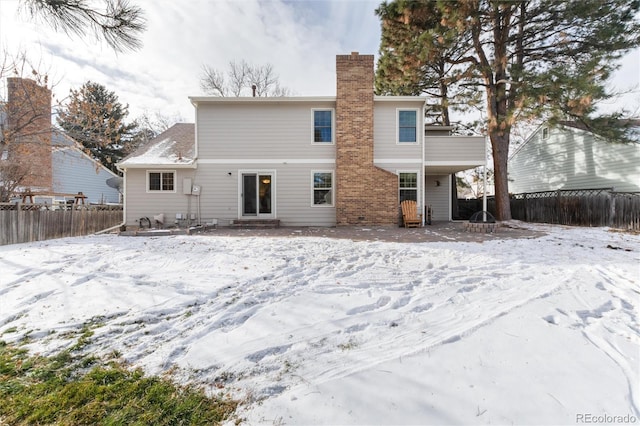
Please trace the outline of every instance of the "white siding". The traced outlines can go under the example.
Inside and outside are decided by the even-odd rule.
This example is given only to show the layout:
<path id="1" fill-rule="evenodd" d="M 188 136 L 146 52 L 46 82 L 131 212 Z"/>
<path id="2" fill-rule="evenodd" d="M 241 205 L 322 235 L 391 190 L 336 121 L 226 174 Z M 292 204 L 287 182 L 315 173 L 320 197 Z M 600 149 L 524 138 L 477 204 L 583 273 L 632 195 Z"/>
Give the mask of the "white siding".
<path id="1" fill-rule="evenodd" d="M 414 159 L 418 160 L 422 158 L 422 148 L 424 133 L 424 127 L 422 110 L 423 106 L 423 102 L 400 102 L 379 101 L 374 103 L 374 158 L 383 160 L 398 159 Z M 397 143 L 397 109 L 418 109 L 417 118 L 418 118 L 417 131 L 417 143 Z"/>
<path id="2" fill-rule="evenodd" d="M 510 193 L 534 192 L 561 189 L 580 189 L 613 188 L 617 191 L 640 191 L 640 144 L 630 144 L 609 143 L 596 137 L 592 133 L 571 128 L 550 129 L 549 138 L 543 139 L 541 128 L 512 156 L 509 162 Z"/>
<path id="3" fill-rule="evenodd" d="M 451 179 L 450 175 L 427 175 L 425 181 L 425 204 L 432 207 L 433 215 L 431 220 L 443 221 L 447 221 L 451 220 Z"/>
<path id="4" fill-rule="evenodd" d="M 218 159 L 335 159 L 335 144 L 312 143 L 313 125 L 312 110 L 320 108 L 335 108 L 335 102 L 317 102 L 255 103 L 245 102 L 241 104 L 221 103 L 223 104 L 205 103 L 198 106 L 197 111 L 198 158 L 201 160 Z"/>
<path id="5" fill-rule="evenodd" d="M 333 170 L 333 166 L 325 164 L 271 164 L 267 163 L 249 165 L 241 163 L 236 164 L 208 164 L 200 165 L 195 176 L 195 183 L 202 186 L 201 201 L 201 214 L 205 222 L 211 219 L 217 219 L 222 226 L 228 225 L 233 220 L 241 218 L 239 187 L 240 188 L 241 171 L 270 172 L 275 172 L 272 193 L 274 194 L 273 205 L 275 217 L 280 220 L 283 226 L 335 226 L 335 207 L 317 206 L 312 206 L 311 170 Z"/>
<path id="6" fill-rule="evenodd" d="M 126 211 L 126 225 L 131 226 L 139 226 L 138 220 L 142 217 L 147 217 L 151 219 L 153 225 L 153 216 L 163 213 L 166 220 L 165 225 L 169 225 L 173 224 L 177 213 L 181 213 L 184 215 L 191 213 L 197 213 L 197 197 L 183 194 L 183 178 L 194 178 L 194 171 L 190 169 L 186 170 L 177 168 L 175 184 L 176 189 L 175 193 L 150 193 L 146 191 L 147 180 L 147 170 L 143 169 L 128 169 L 126 173 L 125 205 Z M 169 168 L 162 170 L 171 170 Z"/>
<path id="7" fill-rule="evenodd" d="M 425 160 L 428 164 L 431 162 L 447 162 L 453 164 L 461 164 L 472 163 L 476 165 L 482 165 L 485 161 L 485 142 L 484 137 L 470 136 L 427 136 L 425 139 Z"/>

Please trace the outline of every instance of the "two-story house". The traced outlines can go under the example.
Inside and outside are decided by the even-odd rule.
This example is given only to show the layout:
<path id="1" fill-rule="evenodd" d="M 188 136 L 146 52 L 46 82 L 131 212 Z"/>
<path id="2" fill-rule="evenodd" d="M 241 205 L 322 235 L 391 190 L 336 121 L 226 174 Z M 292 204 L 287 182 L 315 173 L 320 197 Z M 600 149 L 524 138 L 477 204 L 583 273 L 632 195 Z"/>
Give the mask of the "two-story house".
<path id="1" fill-rule="evenodd" d="M 169 220 L 205 223 L 215 220 L 223 226 L 239 220 L 274 219 L 291 226 L 314 226 L 399 224 L 399 203 L 404 199 L 415 199 L 421 212 L 427 204 L 433 207 L 433 220 L 451 220 L 452 173 L 485 164 L 484 139 L 477 137 L 449 136 L 449 128 L 424 127 L 425 97 L 374 96 L 374 56 L 355 53 L 336 57 L 337 96 L 321 97 L 232 98 L 198 96 L 189 98 L 195 108 L 196 123 L 176 125 L 122 161 L 118 167 L 125 172 L 125 219 L 128 226 L 140 225 L 139 219 L 163 214 Z"/>
<path id="2" fill-rule="evenodd" d="M 514 193 L 524 193 L 563 190 L 596 189 L 611 188 L 615 191 L 626 192 L 640 192 L 640 143 L 622 143 L 607 140 L 594 134 L 578 122 L 564 121 L 553 127 L 546 124 L 538 128 L 509 158 L 509 169 L 510 191 Z M 630 123 L 635 131 L 636 139 L 640 142 L 640 120 L 634 120 Z"/>

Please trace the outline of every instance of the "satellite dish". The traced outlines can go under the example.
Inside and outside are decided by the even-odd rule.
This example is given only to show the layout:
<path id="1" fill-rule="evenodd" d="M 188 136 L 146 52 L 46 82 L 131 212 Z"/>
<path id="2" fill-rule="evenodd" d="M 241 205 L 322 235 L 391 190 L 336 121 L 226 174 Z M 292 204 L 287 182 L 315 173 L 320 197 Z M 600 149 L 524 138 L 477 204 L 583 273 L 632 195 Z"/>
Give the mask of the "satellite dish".
<path id="1" fill-rule="evenodd" d="M 106 182 L 109 187 L 116 189 L 120 192 L 122 192 L 123 178 L 121 177 L 112 177 L 108 179 L 107 178 Z"/>

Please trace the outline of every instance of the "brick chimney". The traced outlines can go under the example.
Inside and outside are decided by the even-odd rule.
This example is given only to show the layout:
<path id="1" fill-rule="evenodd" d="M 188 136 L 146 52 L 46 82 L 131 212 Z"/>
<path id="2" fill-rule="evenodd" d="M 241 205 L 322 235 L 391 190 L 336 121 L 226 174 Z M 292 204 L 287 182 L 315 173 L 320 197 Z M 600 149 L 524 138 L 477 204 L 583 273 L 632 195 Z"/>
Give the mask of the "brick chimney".
<path id="1" fill-rule="evenodd" d="M 336 113 L 336 221 L 338 225 L 350 225 L 397 224 L 399 215 L 398 180 L 397 175 L 374 166 L 374 113 L 373 109 L 374 89 L 374 55 L 361 55 L 354 52 L 349 55 L 337 55 L 336 60 L 337 86 Z"/>
<path id="2" fill-rule="evenodd" d="M 16 162 L 23 165 L 27 170 L 27 177 L 20 185 L 26 188 L 30 188 L 36 191 L 51 191 L 52 187 L 51 108 L 51 91 L 45 87 L 40 86 L 34 81 L 30 79 L 14 78 L 7 78 L 8 89 L 7 110 L 8 137 L 6 141 L 9 153 L 9 161 Z"/>

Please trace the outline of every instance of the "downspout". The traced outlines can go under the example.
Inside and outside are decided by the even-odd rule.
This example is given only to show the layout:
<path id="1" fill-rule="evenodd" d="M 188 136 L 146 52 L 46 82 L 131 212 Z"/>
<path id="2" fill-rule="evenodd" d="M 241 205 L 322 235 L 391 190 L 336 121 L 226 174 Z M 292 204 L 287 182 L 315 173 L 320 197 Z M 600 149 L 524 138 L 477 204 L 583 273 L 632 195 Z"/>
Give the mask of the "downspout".
<path id="1" fill-rule="evenodd" d="M 98 235 L 109 232 L 113 230 L 121 227 L 126 225 L 126 186 L 127 188 L 126 181 L 126 171 L 120 168 L 117 164 L 116 167 L 119 171 L 123 172 L 123 221 L 119 224 L 114 226 L 94 233 L 94 235 Z"/>
<path id="2" fill-rule="evenodd" d="M 422 178 L 420 181 L 422 188 L 422 202 L 423 206 L 422 211 L 422 227 L 426 224 L 427 219 L 426 198 L 426 168 L 425 164 L 426 160 L 425 154 L 426 156 L 426 135 L 425 122 L 424 118 L 426 113 L 427 99 L 425 98 L 422 109 L 421 120 L 421 130 L 422 148 L 421 171 Z"/>

